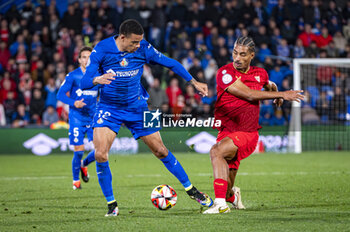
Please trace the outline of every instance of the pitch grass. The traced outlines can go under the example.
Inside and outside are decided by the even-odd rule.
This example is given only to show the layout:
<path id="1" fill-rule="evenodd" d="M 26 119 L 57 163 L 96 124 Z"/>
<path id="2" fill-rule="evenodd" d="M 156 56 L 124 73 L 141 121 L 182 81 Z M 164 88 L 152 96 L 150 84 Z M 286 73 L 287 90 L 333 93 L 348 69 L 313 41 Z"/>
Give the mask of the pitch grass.
<path id="1" fill-rule="evenodd" d="M 346 231 L 350 231 L 350 154 L 343 152 L 330 152 L 328 153 L 305 153 L 301 155 L 287 154 L 272 154 L 254 155 L 243 161 L 237 179 L 237 186 L 241 187 L 243 202 L 248 209 L 239 211 L 235 210 L 228 214 L 218 215 L 202 215 L 200 205 L 189 198 L 175 178 L 170 175 L 159 161 L 150 154 L 144 154 L 129 156 L 110 156 L 110 163 L 113 175 L 113 184 L 120 209 L 120 217 L 105 218 L 106 204 L 98 183 L 94 165 L 90 166 L 91 181 L 84 185 L 82 191 L 73 191 L 71 185 L 71 155 L 51 155 L 43 158 L 31 155 L 0 155 L 0 231 Z M 193 183 L 202 191 L 214 196 L 212 185 L 212 170 L 208 155 L 190 154 L 177 154 L 178 159 L 187 171 Z M 178 194 L 178 201 L 175 207 L 167 211 L 160 211 L 151 204 L 150 198 L 151 190 L 159 184 L 168 184 L 174 187 Z"/>

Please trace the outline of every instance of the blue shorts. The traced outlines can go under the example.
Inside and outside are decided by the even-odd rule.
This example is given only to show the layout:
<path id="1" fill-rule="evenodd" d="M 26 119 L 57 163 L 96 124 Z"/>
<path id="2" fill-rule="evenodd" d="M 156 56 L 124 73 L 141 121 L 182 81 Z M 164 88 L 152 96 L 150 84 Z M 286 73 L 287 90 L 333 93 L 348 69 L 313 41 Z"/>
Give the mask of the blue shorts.
<path id="1" fill-rule="evenodd" d="M 89 141 L 92 141 L 93 139 L 93 130 L 91 125 L 84 125 L 86 126 L 70 124 L 69 129 L 69 135 L 70 145 L 76 146 L 83 145 L 84 143 L 85 134 L 87 134 L 87 137 Z"/>
<path id="2" fill-rule="evenodd" d="M 160 130 L 162 128 L 144 128 L 143 123 L 143 114 L 144 110 L 148 110 L 148 108 L 126 109 L 119 109 L 102 104 L 98 104 L 94 118 L 93 123 L 93 128 L 100 127 L 107 127 L 113 131 L 118 134 L 121 125 L 124 124 L 130 131 L 135 139 L 139 139 L 140 137 L 149 135 L 154 133 Z"/>

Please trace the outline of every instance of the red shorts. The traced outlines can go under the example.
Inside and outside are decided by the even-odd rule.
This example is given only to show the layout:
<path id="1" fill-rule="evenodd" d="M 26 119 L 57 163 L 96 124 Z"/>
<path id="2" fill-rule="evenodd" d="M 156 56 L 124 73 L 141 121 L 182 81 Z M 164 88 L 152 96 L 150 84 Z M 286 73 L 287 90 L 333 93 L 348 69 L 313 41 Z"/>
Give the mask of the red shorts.
<path id="1" fill-rule="evenodd" d="M 220 131 L 218 134 L 217 138 L 217 142 L 221 141 L 223 138 L 228 137 L 232 139 L 234 143 L 238 148 L 238 150 L 236 156 L 231 160 L 226 161 L 228 162 L 229 168 L 238 169 L 240 164 L 240 161 L 245 158 L 246 158 L 253 153 L 256 147 L 258 142 L 259 136 L 258 132 L 243 132 L 239 131 L 230 133 L 231 132 L 224 131 Z"/>

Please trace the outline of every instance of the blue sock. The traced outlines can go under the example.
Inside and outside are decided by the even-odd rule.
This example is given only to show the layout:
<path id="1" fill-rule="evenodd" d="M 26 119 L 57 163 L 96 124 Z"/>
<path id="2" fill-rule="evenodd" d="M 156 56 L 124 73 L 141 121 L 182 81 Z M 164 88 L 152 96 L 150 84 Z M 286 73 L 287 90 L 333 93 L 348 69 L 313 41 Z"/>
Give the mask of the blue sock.
<path id="1" fill-rule="evenodd" d="M 173 154 L 169 151 L 168 156 L 162 159 L 160 159 L 166 167 L 181 183 L 184 187 L 185 189 L 191 186 L 191 183 L 186 173 L 181 165 L 177 160 Z"/>
<path id="2" fill-rule="evenodd" d="M 83 165 L 86 167 L 87 166 L 92 162 L 95 161 L 95 150 L 94 150 L 92 151 L 91 151 L 83 161 Z"/>
<path id="3" fill-rule="evenodd" d="M 75 151 L 74 154 L 72 161 L 72 167 L 73 181 L 77 181 L 79 180 L 79 176 L 81 164 L 81 160 L 83 156 L 84 152 L 85 151 Z"/>
<path id="4" fill-rule="evenodd" d="M 115 200 L 113 193 L 112 184 L 112 175 L 110 170 L 109 163 L 108 161 L 102 163 L 96 162 L 96 170 L 98 178 L 99 183 L 103 193 L 108 203 Z"/>

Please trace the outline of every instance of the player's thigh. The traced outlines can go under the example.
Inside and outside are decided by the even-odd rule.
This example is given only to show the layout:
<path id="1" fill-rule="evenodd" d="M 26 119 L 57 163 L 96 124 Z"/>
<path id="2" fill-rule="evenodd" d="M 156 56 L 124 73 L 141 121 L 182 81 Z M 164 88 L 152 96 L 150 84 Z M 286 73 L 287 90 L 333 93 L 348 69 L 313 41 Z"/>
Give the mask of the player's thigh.
<path id="1" fill-rule="evenodd" d="M 157 156 L 157 158 L 163 158 L 167 156 L 168 152 L 168 151 L 163 142 L 160 135 L 159 131 L 152 133 L 152 134 L 140 137 L 143 141 L 150 149 L 155 156 Z"/>
<path id="2" fill-rule="evenodd" d="M 74 150 L 75 152 L 78 151 L 84 151 L 84 145 L 77 145 L 79 146 L 74 146 Z"/>
<path id="3" fill-rule="evenodd" d="M 215 158 L 220 157 L 227 159 L 225 160 L 230 160 L 234 158 L 236 156 L 238 149 L 238 148 L 234 143 L 232 139 L 228 137 L 226 137 L 217 143 L 212 147 L 210 152 L 211 158 Z"/>
<path id="4" fill-rule="evenodd" d="M 104 154 L 108 154 L 108 152 L 116 136 L 116 133 L 107 127 L 96 127 L 95 129 L 94 127 L 93 137 L 93 141 L 96 152 L 96 153 L 100 154 L 100 153 Z"/>

